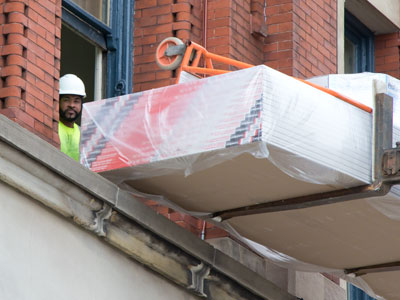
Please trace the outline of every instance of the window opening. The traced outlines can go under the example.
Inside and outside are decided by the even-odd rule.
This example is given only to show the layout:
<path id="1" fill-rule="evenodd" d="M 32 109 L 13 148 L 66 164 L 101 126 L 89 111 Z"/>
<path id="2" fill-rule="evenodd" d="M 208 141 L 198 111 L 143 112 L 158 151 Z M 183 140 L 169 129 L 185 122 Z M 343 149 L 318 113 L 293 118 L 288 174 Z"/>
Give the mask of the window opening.
<path id="1" fill-rule="evenodd" d="M 134 0 L 62 0 L 62 9 L 61 64 L 60 70 L 61 74 L 70 73 L 76 74 L 84 81 L 88 91 L 87 101 L 102 99 L 130 93 L 132 89 L 133 57 L 133 14 Z"/>
<path id="2" fill-rule="evenodd" d="M 372 32 L 355 17 L 347 11 L 345 11 L 345 73 L 374 72 L 374 36 Z"/>
<path id="3" fill-rule="evenodd" d="M 110 1 L 108 0 L 71 0 L 83 9 L 101 21 L 108 25 L 109 23 L 109 19 Z"/>

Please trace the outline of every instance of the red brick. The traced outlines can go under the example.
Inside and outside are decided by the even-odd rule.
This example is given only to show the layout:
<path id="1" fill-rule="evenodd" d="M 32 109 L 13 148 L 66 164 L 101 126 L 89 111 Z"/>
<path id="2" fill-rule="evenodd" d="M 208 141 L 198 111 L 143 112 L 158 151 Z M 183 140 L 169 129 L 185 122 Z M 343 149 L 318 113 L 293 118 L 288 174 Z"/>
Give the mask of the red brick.
<path id="1" fill-rule="evenodd" d="M 142 17 L 150 17 L 154 16 L 163 15 L 171 13 L 171 5 L 164 5 L 166 6 L 161 6 L 153 8 L 145 9 L 142 10 Z"/>
<path id="2" fill-rule="evenodd" d="M 54 102 L 54 100 L 53 96 L 48 95 L 44 95 L 43 102 L 50 107 L 52 107 Z"/>
<path id="3" fill-rule="evenodd" d="M 5 109 L 6 108 L 11 108 L 9 107 L 19 108 L 20 106 L 20 98 L 18 97 L 7 97 L 4 102 Z"/>
<path id="4" fill-rule="evenodd" d="M 47 19 L 41 16 L 38 16 L 37 21 L 38 25 L 44 27 L 42 28 L 46 28 L 46 30 L 53 34 L 55 34 L 56 27 L 55 26 L 55 18 L 52 22 L 47 20 Z"/>
<path id="5" fill-rule="evenodd" d="M 394 55 L 398 54 L 398 50 L 399 51 L 397 47 L 390 47 L 392 48 L 376 49 L 375 54 L 377 56 L 387 56 Z"/>
<path id="6" fill-rule="evenodd" d="M 158 0 L 157 3 L 157 5 L 162 6 L 160 5 L 165 5 L 169 4 L 169 5 L 174 3 L 174 0 Z"/>
<path id="7" fill-rule="evenodd" d="M 28 19 L 23 13 L 17 12 L 13 12 L 8 14 L 7 19 L 8 23 L 19 23 L 26 27 L 27 27 L 28 23 Z"/>
<path id="8" fill-rule="evenodd" d="M 384 62 L 385 64 L 389 64 L 398 63 L 399 61 L 399 55 L 392 55 L 390 56 L 385 56 L 384 58 Z"/>
<path id="9" fill-rule="evenodd" d="M 13 34 L 8 34 L 7 39 L 7 44 L 9 45 L 14 44 L 18 44 L 26 48 L 27 46 L 28 41 L 26 37 L 20 34 L 16 34 L 12 33 Z"/>
<path id="10" fill-rule="evenodd" d="M 43 27 L 39 25 L 38 24 L 36 21 L 29 20 L 28 23 L 28 28 L 32 30 L 38 35 L 44 38 L 46 37 L 46 34 L 47 30 Z"/>
<path id="11" fill-rule="evenodd" d="M 16 121 L 17 116 L 18 112 L 18 109 L 13 107 L 9 108 L 6 108 L 0 109 L 0 114 L 4 115 L 10 119 L 14 121 Z"/>
<path id="12" fill-rule="evenodd" d="M 14 23 L 10 24 L 4 24 L 3 27 L 3 34 L 8 34 L 13 33 L 24 34 L 24 26 L 21 24 L 17 23 Z"/>
<path id="13" fill-rule="evenodd" d="M 19 110 L 17 114 L 17 117 L 19 121 L 27 125 L 32 128 L 34 127 L 35 121 L 33 117 L 24 112 L 20 110 Z"/>
<path id="14" fill-rule="evenodd" d="M 290 22 L 292 21 L 292 17 L 293 17 L 292 13 L 287 13 L 279 15 L 268 17 L 267 19 L 267 24 L 276 24 Z"/>
<path id="15" fill-rule="evenodd" d="M 145 36 L 157 34 L 162 33 L 168 33 L 172 31 L 173 24 L 164 24 L 162 25 L 147 27 L 143 28 L 143 33 Z"/>
<path id="16" fill-rule="evenodd" d="M 208 5 L 208 9 L 212 10 L 213 9 L 229 7 L 233 6 L 232 5 L 232 0 L 220 0 L 216 1 L 209 1 Z"/>
<path id="17" fill-rule="evenodd" d="M 384 65 L 380 65 L 378 69 L 377 67 L 378 70 L 375 71 L 378 72 L 386 73 L 390 71 L 393 71 L 394 70 L 394 66 L 390 64 L 386 64 Z"/>
<path id="18" fill-rule="evenodd" d="M 211 39 L 208 40 L 208 46 L 210 47 L 214 46 L 223 45 L 229 44 L 230 40 L 229 36 L 220 36 L 222 37 L 218 37 Z"/>
<path id="19" fill-rule="evenodd" d="M 169 219 L 174 222 L 181 221 L 185 220 L 184 219 L 184 214 L 183 214 L 179 212 L 174 211 L 169 214 Z"/>
<path id="20" fill-rule="evenodd" d="M 175 21 L 190 21 L 192 17 L 192 14 L 189 12 L 178 12 L 175 17 Z"/>
<path id="21" fill-rule="evenodd" d="M 187 30 L 191 30 L 191 28 L 192 24 L 188 22 L 184 21 L 179 21 L 181 22 L 174 22 L 172 25 L 172 29 L 175 30 L 179 30 L 183 29 Z"/>
<path id="22" fill-rule="evenodd" d="M 384 41 L 385 43 L 385 47 L 398 47 L 400 46 L 400 42 L 398 38 L 396 36 L 396 38 L 389 40 Z"/>
<path id="23" fill-rule="evenodd" d="M 50 43 L 46 40 L 39 36 L 37 38 L 37 42 L 40 47 L 41 47 L 49 53 L 53 55 L 54 55 L 55 51 L 55 45 Z"/>
<path id="24" fill-rule="evenodd" d="M 220 228 L 216 227 L 212 227 L 212 228 L 207 229 L 205 233 L 205 239 L 209 239 L 216 238 L 226 237 L 230 235 L 224 230 Z"/>
<path id="25" fill-rule="evenodd" d="M 38 57 L 37 58 L 36 63 L 37 67 L 41 68 L 43 71 L 48 73 L 49 74 L 53 74 L 55 69 L 53 65 L 49 64 L 48 62 L 43 60 Z"/>
<path id="26" fill-rule="evenodd" d="M 4 77 L 13 75 L 18 76 L 22 76 L 22 70 L 21 66 L 15 65 L 9 65 L 11 66 L 6 66 L 2 68 L 0 68 L 0 71 L 1 77 Z"/>
<path id="27" fill-rule="evenodd" d="M 156 207 L 156 211 L 161 214 L 162 214 L 168 218 L 169 217 L 169 213 L 173 212 L 173 210 L 168 207 L 160 205 L 157 205 Z"/>
<path id="28" fill-rule="evenodd" d="M 11 87 L 6 87 L 0 88 L 0 98 L 11 97 L 21 97 L 21 88 L 16 86 L 9 86 Z"/>
<path id="29" fill-rule="evenodd" d="M 43 113 L 38 110 L 34 107 L 30 105 L 26 105 L 25 108 L 25 112 L 32 117 L 40 122 L 44 123 L 44 117 Z"/>
<path id="30" fill-rule="evenodd" d="M 24 13 L 25 9 L 25 4 L 21 2 L 7 2 L 9 3 L 5 3 L 3 9 L 4 13 L 8 13 L 17 12 Z"/>
<path id="31" fill-rule="evenodd" d="M 157 6 L 157 0 L 136 0 L 135 3 L 135 8 L 136 10 L 145 8 L 149 8 L 152 7 Z"/>
<path id="32" fill-rule="evenodd" d="M 60 143 L 59 136 L 57 132 L 53 131 L 53 142 L 52 144 L 59 149 L 60 145 L 59 147 Z M 57 127 L 52 127 L 55 128 Z"/>
<path id="33" fill-rule="evenodd" d="M 152 44 L 156 43 L 157 39 L 158 38 L 154 35 L 152 35 L 150 36 L 142 37 L 138 38 L 140 37 L 135 38 L 135 45 L 139 46 L 141 45 Z"/>
<path id="34" fill-rule="evenodd" d="M 154 25 L 158 24 L 157 23 L 157 18 L 156 16 L 152 16 L 154 17 L 141 18 L 136 21 L 136 26 L 140 27 L 144 27 Z"/>
<path id="35" fill-rule="evenodd" d="M 161 15 L 157 16 L 157 23 L 159 24 L 163 24 L 173 22 L 173 18 L 172 14 L 168 14 L 166 15 Z M 176 14 L 178 15 L 181 13 Z"/>
<path id="36" fill-rule="evenodd" d="M 28 18 L 32 20 L 37 22 L 37 20 L 39 16 L 33 9 L 28 6 L 26 10 L 26 13 L 25 13 Z"/>
<path id="37" fill-rule="evenodd" d="M 5 82 L 7 87 L 15 86 L 19 87 L 23 89 L 25 89 L 26 83 L 26 81 L 22 78 L 18 76 L 9 76 L 7 77 Z"/>
<path id="38" fill-rule="evenodd" d="M 203 222 L 197 218 L 194 217 L 186 214 L 184 216 L 184 221 L 192 226 L 196 228 L 199 228 L 199 224 Z"/>
<path id="39" fill-rule="evenodd" d="M 149 63 L 155 63 L 155 56 L 154 54 L 152 55 L 142 55 L 135 58 L 136 62 L 136 64 Z"/>
<path id="40" fill-rule="evenodd" d="M 171 78 L 172 76 L 172 75 L 171 71 L 161 71 L 156 73 L 156 78 L 157 80 Z"/>
<path id="41" fill-rule="evenodd" d="M 3 55 L 7 55 L 14 54 L 22 56 L 23 52 L 23 48 L 22 45 L 17 44 L 14 44 L 10 45 L 4 45 L 2 48 L 1 54 Z"/>
<path id="42" fill-rule="evenodd" d="M 143 90 L 148 90 L 161 87 L 167 86 L 175 82 L 172 81 L 174 80 L 165 79 L 164 80 L 160 80 L 156 81 L 148 82 L 141 84 L 142 91 Z"/>
<path id="43" fill-rule="evenodd" d="M 47 83 L 41 80 L 37 80 L 36 82 L 36 86 L 41 90 L 48 95 L 52 95 L 54 90 L 54 86 Z"/>
<path id="44" fill-rule="evenodd" d="M 34 128 L 37 132 L 41 133 L 45 137 L 49 139 L 52 139 L 53 135 L 53 131 L 48 127 L 44 125 L 43 121 L 37 121 L 35 120 L 34 124 Z"/>
<path id="45" fill-rule="evenodd" d="M 188 3 L 176 3 L 178 4 L 173 4 L 172 7 L 171 11 L 172 13 L 183 12 L 190 12 L 191 10 L 191 5 Z"/>
<path id="46" fill-rule="evenodd" d="M 181 221 L 177 221 L 176 224 L 186 229 L 196 235 L 198 234 L 197 230 L 198 229 L 194 228 L 185 222 Z"/>
<path id="47" fill-rule="evenodd" d="M 35 64 L 28 62 L 27 67 L 27 71 L 31 73 L 35 76 L 42 80 L 45 78 L 43 69 L 40 68 Z"/>
<path id="48" fill-rule="evenodd" d="M 375 60 L 375 66 L 384 65 L 385 63 L 385 57 L 376 57 Z"/>
<path id="49" fill-rule="evenodd" d="M 137 70 L 136 75 L 137 73 L 148 72 L 155 71 L 159 71 L 160 69 L 156 64 L 155 62 L 151 63 L 142 64 L 138 64 L 138 62 L 136 61 L 134 62 L 138 65 L 135 66 L 135 70 Z"/>
<path id="50" fill-rule="evenodd" d="M 31 84 L 27 83 L 26 86 L 26 91 L 27 95 L 31 95 L 40 100 L 43 100 L 44 96 L 43 92 L 40 90 L 35 86 Z"/>
<path id="51" fill-rule="evenodd" d="M 146 82 L 155 80 L 156 78 L 155 73 L 141 73 L 143 74 L 138 74 L 134 75 L 134 81 L 138 83 Z"/>
<path id="52" fill-rule="evenodd" d="M 25 35 L 28 39 L 29 40 L 34 42 L 35 44 L 37 39 L 37 34 L 32 30 L 28 29 L 26 31 L 26 35 Z M 29 45 L 29 43 L 27 44 Z M 29 48 L 29 46 L 27 47 Z"/>
<path id="53" fill-rule="evenodd" d="M 135 46 L 134 49 L 134 54 L 133 52 L 134 57 L 139 55 L 143 54 L 143 47 L 141 47 Z"/>

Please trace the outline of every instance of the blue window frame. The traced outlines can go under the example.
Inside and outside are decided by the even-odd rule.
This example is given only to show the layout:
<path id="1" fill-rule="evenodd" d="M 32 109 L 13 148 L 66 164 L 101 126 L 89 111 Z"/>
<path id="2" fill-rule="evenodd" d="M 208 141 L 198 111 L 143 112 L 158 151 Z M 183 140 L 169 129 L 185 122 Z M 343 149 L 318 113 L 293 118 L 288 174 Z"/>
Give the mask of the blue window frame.
<path id="1" fill-rule="evenodd" d="M 374 72 L 374 36 L 372 32 L 355 17 L 347 11 L 345 11 L 345 73 Z"/>
<path id="2" fill-rule="evenodd" d="M 369 296 L 363 291 L 360 289 L 349 283 L 347 286 L 347 299 L 350 300 L 376 300 L 376 299 Z"/>
<path id="3" fill-rule="evenodd" d="M 94 45 L 104 53 L 104 59 L 106 67 L 105 74 L 103 81 L 105 85 L 104 92 L 106 98 L 112 97 L 129 93 L 132 91 L 133 55 L 133 32 L 134 0 L 110 0 L 109 13 L 109 26 L 99 20 L 83 9 L 71 0 L 62 0 L 62 20 L 72 31 L 84 39 L 89 43 Z"/>

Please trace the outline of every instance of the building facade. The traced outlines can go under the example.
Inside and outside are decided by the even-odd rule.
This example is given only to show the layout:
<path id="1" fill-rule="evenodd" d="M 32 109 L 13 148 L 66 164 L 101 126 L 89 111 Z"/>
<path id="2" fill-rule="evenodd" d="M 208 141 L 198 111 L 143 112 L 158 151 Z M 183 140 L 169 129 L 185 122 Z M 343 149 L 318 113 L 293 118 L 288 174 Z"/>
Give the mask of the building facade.
<path id="1" fill-rule="evenodd" d="M 0 57 L 1 77 L 0 87 L 2 104 L 0 112 L 54 145 L 58 145 L 57 127 L 58 115 L 58 80 L 64 73 L 77 73 L 84 81 L 88 90 L 88 101 L 164 86 L 175 83 L 175 72 L 162 70 L 156 65 L 154 56 L 157 46 L 164 38 L 173 36 L 185 41 L 191 40 L 205 47 L 208 51 L 255 65 L 264 64 L 295 77 L 305 78 L 333 73 L 373 71 L 386 73 L 399 79 L 399 1 L 311 0 L 204 0 L 200 1 L 182 0 L 124 0 L 120 1 L 50 0 L 25 1 L 19 0 L 1 0 L 0 5 L 1 32 L 0 37 L 1 53 Z"/>
<path id="2" fill-rule="evenodd" d="M 1 113 L 54 146 L 59 147 L 58 130 L 58 82 L 61 75 L 75 73 L 84 80 L 88 91 L 87 102 L 174 84 L 176 80 L 176 71 L 161 70 L 155 62 L 155 52 L 160 42 L 168 37 L 176 37 L 185 42 L 191 40 L 203 46 L 211 52 L 255 65 L 264 64 L 289 75 L 305 79 L 310 77 L 335 73 L 378 72 L 400 78 L 400 2 L 395 0 L 169 0 L 111 0 L 107 1 L 71 0 L 0 0 L 0 85 Z M 225 238 L 228 233 L 201 221 L 149 202 L 157 211 L 200 237 L 213 238 Z"/>

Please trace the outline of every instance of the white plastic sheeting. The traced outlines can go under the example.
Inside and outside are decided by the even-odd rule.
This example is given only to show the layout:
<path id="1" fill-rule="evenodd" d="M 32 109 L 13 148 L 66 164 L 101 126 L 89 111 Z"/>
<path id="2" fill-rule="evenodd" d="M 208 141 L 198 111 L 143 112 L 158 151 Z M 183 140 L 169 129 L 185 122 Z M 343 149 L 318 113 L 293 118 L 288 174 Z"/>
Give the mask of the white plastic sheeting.
<path id="1" fill-rule="evenodd" d="M 332 89 L 371 107 L 373 107 L 376 93 L 385 93 L 393 98 L 393 137 L 392 146 L 396 148 L 396 142 L 400 141 L 400 80 L 386 74 L 365 72 L 354 74 L 333 74 L 311 78 L 310 81 L 324 87 Z M 400 186 L 393 186 L 388 196 L 381 198 L 372 198 L 368 201 L 379 211 L 392 219 L 400 220 Z"/>
<path id="2" fill-rule="evenodd" d="M 371 183 L 371 142 L 372 120 L 369 114 L 336 98 L 265 66 L 251 68 L 201 80 L 90 103 L 84 106 L 82 121 L 81 162 L 96 172 L 101 172 L 135 166 L 143 166 L 131 169 L 130 179 L 149 177 L 170 171 L 184 170 L 187 175 L 230 159 L 245 151 L 259 158 L 266 158 L 283 171 L 293 177 L 308 182 L 334 185 L 338 187 L 354 186 L 357 181 Z M 285 150 L 285 154 L 277 152 L 272 156 L 268 150 L 269 146 Z M 204 152 L 222 149 L 217 156 L 205 157 Z M 319 165 L 326 167 L 332 171 L 321 174 Z M 156 170 L 146 163 L 158 162 Z M 350 182 L 348 176 L 354 178 L 356 182 Z"/>

